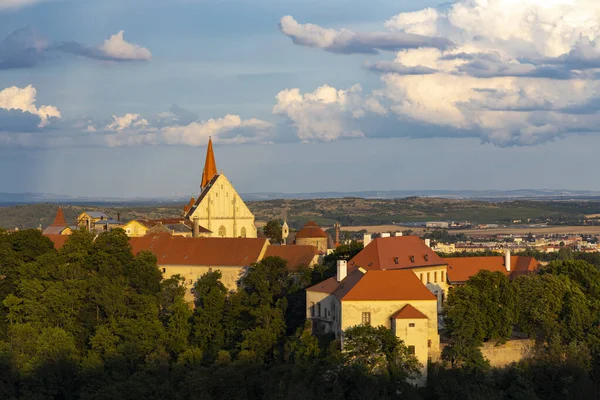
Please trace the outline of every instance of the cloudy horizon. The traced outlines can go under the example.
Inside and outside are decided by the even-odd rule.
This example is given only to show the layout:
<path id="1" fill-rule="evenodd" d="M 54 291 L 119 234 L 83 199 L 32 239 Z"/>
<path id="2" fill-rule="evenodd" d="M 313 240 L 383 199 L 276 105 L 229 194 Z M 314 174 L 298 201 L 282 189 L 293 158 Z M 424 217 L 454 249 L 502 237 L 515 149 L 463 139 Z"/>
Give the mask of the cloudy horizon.
<path id="1" fill-rule="evenodd" d="M 0 0 L 0 167 L 3 171 L 0 192 L 45 192 L 79 196 L 150 197 L 194 194 L 199 181 L 208 136 L 214 139 L 217 162 L 241 193 L 451 189 L 475 190 L 533 188 L 600 190 L 593 177 L 600 119 L 600 5 L 591 0 L 492 0 L 424 1 L 417 5 L 407 0 L 346 3 L 338 0 L 324 5 L 312 0 L 265 1 L 258 5 L 241 0 L 212 3 L 181 0 L 140 2 L 52 0 Z"/>

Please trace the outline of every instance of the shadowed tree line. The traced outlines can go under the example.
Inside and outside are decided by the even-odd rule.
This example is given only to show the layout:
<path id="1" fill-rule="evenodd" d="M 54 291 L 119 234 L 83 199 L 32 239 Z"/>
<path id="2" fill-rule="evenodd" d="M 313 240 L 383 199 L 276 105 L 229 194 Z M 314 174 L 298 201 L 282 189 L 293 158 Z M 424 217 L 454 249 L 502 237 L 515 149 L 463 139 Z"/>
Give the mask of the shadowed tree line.
<path id="1" fill-rule="evenodd" d="M 584 265 L 558 264 L 536 277 L 525 290 L 529 291 L 528 326 L 522 328 L 550 348 L 556 344 L 556 352 L 542 352 L 535 358 L 503 370 L 491 370 L 483 364 L 473 366 L 461 359 L 445 367 L 432 365 L 428 386 L 418 390 L 406 382 L 417 374 L 416 360 L 389 330 L 379 327 L 360 326 L 347 331 L 344 353 L 335 339 L 314 337 L 305 322 L 304 288 L 333 273 L 336 258 L 348 258 L 361 249 L 354 245 L 341 248 L 322 267 L 292 275 L 280 258 L 267 258 L 252 267 L 240 280 L 240 290 L 229 293 L 220 281 L 219 271 L 208 273 L 198 280 L 193 288 L 195 309 L 184 301 L 185 289 L 182 278 L 163 279 L 154 256 L 148 252 L 132 255 L 127 236 L 120 229 L 94 238 L 86 232 L 76 232 L 59 252 L 36 230 L 0 235 L 0 399 L 400 399 L 565 399 L 598 394 L 595 377 L 597 358 L 593 332 L 597 316 L 596 303 L 586 299 L 597 294 L 596 279 Z M 449 312 L 454 338 L 472 333 L 482 340 L 501 340 L 506 337 L 506 329 L 486 321 L 481 331 L 471 327 L 460 334 L 459 318 Z M 491 312 L 497 304 L 509 304 L 513 286 L 496 278 L 489 284 L 476 284 L 496 293 L 492 301 L 481 305 L 483 311 Z M 561 299 L 558 305 L 545 298 L 532 301 L 545 289 Z M 508 311 L 497 314 L 506 319 L 518 318 Z"/>

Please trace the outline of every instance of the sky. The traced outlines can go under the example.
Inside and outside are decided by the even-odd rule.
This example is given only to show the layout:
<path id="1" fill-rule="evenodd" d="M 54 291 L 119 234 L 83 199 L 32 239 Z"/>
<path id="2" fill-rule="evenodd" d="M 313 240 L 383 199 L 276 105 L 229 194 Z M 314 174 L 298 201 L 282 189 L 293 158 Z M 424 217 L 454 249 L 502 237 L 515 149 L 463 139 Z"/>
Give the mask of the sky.
<path id="1" fill-rule="evenodd" d="M 451 189 L 508 189 L 531 188 L 600 190 L 596 159 L 600 141 L 600 3 L 595 0 L 458 0 L 453 2 L 397 0 L 253 0 L 0 0 L 0 192 L 35 192 L 91 197 L 178 197 L 198 194 L 208 137 L 212 137 L 218 166 L 240 193 Z"/>

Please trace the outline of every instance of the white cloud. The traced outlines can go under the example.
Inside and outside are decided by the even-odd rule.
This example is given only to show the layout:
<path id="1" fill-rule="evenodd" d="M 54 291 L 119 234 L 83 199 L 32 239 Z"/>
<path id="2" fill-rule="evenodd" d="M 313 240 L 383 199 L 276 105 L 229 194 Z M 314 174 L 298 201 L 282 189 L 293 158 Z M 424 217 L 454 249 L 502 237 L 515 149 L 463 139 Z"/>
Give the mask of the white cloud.
<path id="1" fill-rule="evenodd" d="M 41 2 L 44 0 L 0 0 L 0 12 L 6 10 L 13 10 L 33 5 Z"/>
<path id="2" fill-rule="evenodd" d="M 244 120 L 237 115 L 226 115 L 226 117 L 193 122 L 187 125 L 178 125 L 165 127 L 161 129 L 161 134 L 167 144 L 181 144 L 195 146 L 205 145 L 211 135 L 216 142 L 233 143 L 259 142 L 270 133 L 272 125 L 268 122 L 253 118 L 252 119 Z"/>
<path id="3" fill-rule="evenodd" d="M 152 57 L 150 50 L 135 44 L 130 43 L 124 40 L 124 31 L 122 30 L 111 36 L 98 48 L 107 56 L 116 60 L 129 60 L 150 61 Z"/>
<path id="4" fill-rule="evenodd" d="M 283 90 L 276 96 L 277 102 L 273 109 L 273 113 L 285 116 L 296 128 L 298 137 L 303 141 L 329 141 L 345 137 L 361 137 L 365 135 L 355 122 L 369 113 L 380 115 L 386 114 L 386 109 L 373 97 L 363 98 L 361 85 L 355 85 L 346 90 L 341 90 L 325 85 L 310 93 L 301 94 L 298 88 Z"/>
<path id="5" fill-rule="evenodd" d="M 128 113 L 123 116 L 119 117 L 115 115 L 112 116 L 113 121 L 104 128 L 108 131 L 122 131 L 127 128 L 137 128 L 141 129 L 146 127 L 149 125 L 148 121 L 140 116 L 139 114 Z"/>
<path id="6" fill-rule="evenodd" d="M 43 127 L 48 125 L 50 118 L 61 118 L 61 114 L 57 107 L 44 105 L 37 107 L 36 102 L 36 89 L 30 85 L 24 88 L 13 86 L 0 91 L 0 109 L 11 110 L 17 110 L 38 116 L 40 120 L 38 127 Z"/>
<path id="7" fill-rule="evenodd" d="M 291 16 L 284 16 L 281 20 L 279 25 L 281 32 L 292 39 L 295 44 L 319 48 L 335 53 L 378 53 L 379 50 L 392 51 L 407 48 L 431 47 L 446 48 L 452 44 L 446 39 L 424 36 L 419 34 L 400 32 L 380 32 L 364 33 L 356 32 L 346 29 L 337 30 L 324 28 L 310 23 L 300 24 Z"/>

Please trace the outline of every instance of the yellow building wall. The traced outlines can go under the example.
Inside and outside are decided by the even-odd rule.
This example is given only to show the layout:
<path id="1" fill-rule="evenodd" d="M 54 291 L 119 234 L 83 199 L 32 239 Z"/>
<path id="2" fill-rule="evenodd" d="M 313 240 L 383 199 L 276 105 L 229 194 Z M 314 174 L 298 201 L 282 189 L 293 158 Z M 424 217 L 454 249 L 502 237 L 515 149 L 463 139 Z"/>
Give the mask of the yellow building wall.
<path id="1" fill-rule="evenodd" d="M 294 241 L 296 245 L 310 245 L 316 247 L 318 251 L 322 252 L 326 252 L 328 247 L 327 244 L 328 241 L 327 238 L 298 238 Z"/>
<path id="2" fill-rule="evenodd" d="M 229 291 L 233 291 L 237 290 L 237 283 L 247 267 L 241 267 L 237 266 L 233 267 L 213 266 L 184 266 L 158 265 L 163 274 L 163 279 L 168 279 L 176 275 L 180 275 L 185 279 L 186 293 L 185 297 L 186 301 L 193 301 L 194 297 L 191 291 L 196 281 L 203 275 L 211 271 L 221 271 L 222 276 L 221 281 Z"/>
<path id="3" fill-rule="evenodd" d="M 426 382 L 427 376 L 427 369 L 429 353 L 428 343 L 429 337 L 429 324 L 427 319 L 396 319 L 392 321 L 392 329 L 398 338 L 403 341 L 406 346 L 414 346 L 415 350 L 415 356 L 421 365 L 421 376 L 418 380 L 418 383 L 422 384 Z"/>
<path id="4" fill-rule="evenodd" d="M 192 222 L 195 218 L 199 218 L 199 224 L 211 231 L 211 237 L 238 237 L 257 238 L 257 230 L 255 224 L 255 218 L 231 184 L 222 173 L 216 180 L 213 185 L 189 218 Z"/>
<path id="5" fill-rule="evenodd" d="M 447 297 L 449 286 L 447 282 L 447 264 L 442 266 L 420 267 L 411 269 L 413 272 L 432 293 L 437 296 L 438 302 L 438 312 L 441 312 L 442 306 Z"/>
<path id="6" fill-rule="evenodd" d="M 132 220 L 123 225 L 122 229 L 123 228 L 128 236 L 131 237 L 136 237 L 145 236 L 148 230 L 145 226 L 138 222 L 139 221 Z"/>
<path id="7" fill-rule="evenodd" d="M 341 331 L 345 330 L 350 327 L 362 324 L 362 313 L 367 312 L 371 313 L 371 326 L 383 326 L 392 329 L 391 316 L 396 312 L 409 303 L 428 318 L 427 323 L 428 356 L 435 362 L 439 357 L 440 341 L 438 331 L 438 315 L 437 304 L 435 300 L 419 300 L 417 301 L 341 301 Z"/>

